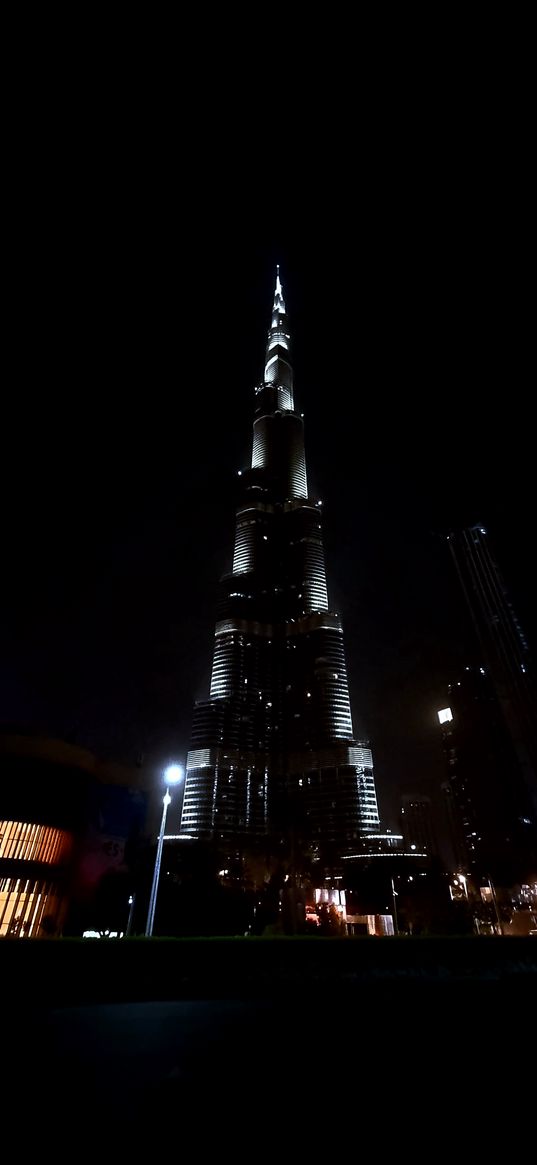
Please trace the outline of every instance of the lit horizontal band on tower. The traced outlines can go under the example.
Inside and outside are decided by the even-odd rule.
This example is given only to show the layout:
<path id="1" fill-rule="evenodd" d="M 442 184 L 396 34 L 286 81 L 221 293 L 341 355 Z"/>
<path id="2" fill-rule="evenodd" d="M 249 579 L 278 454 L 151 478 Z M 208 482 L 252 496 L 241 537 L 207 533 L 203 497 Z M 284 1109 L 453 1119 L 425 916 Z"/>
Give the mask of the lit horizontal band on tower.
<path id="1" fill-rule="evenodd" d="M 243 620 L 239 619 L 228 619 L 217 622 L 215 632 L 215 637 L 235 633 L 243 635 L 251 635 L 271 638 L 273 634 L 274 629 L 272 624 L 265 624 L 254 621 Z"/>

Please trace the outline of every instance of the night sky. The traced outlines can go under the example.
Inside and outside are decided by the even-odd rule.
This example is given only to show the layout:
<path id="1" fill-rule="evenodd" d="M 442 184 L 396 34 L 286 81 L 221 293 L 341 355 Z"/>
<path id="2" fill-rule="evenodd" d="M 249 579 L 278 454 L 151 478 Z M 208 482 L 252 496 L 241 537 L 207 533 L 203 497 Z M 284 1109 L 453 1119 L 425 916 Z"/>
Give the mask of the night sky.
<path id="1" fill-rule="evenodd" d="M 444 108 L 413 123 L 394 107 L 329 135 L 319 154 L 301 152 L 293 174 L 236 164 L 234 136 L 217 129 L 205 152 L 183 140 L 186 163 L 146 129 L 99 141 L 87 120 L 67 152 L 62 124 L 51 137 L 36 115 L 22 168 L 12 178 L 9 359 L 2 424 L 3 520 L 1 710 L 3 723 L 62 737 L 110 757 L 147 766 L 149 784 L 166 759 L 186 759 L 193 701 L 208 692 L 218 576 L 231 567 L 235 474 L 250 456 L 254 385 L 261 377 L 276 265 L 279 261 L 294 342 L 295 401 L 305 416 L 309 488 L 323 499 L 330 602 L 343 617 L 356 733 L 373 744 L 381 817 L 395 828 L 399 790 L 433 791 L 445 774 L 435 711 L 445 703 L 445 687 L 469 657 L 464 614 L 443 534 L 452 526 L 480 521 L 488 528 L 522 625 L 535 644 L 533 533 L 534 436 L 528 402 L 534 379 L 533 318 L 530 314 L 528 239 L 533 212 L 523 129 L 492 108 L 483 120 L 477 100 L 471 112 Z"/>

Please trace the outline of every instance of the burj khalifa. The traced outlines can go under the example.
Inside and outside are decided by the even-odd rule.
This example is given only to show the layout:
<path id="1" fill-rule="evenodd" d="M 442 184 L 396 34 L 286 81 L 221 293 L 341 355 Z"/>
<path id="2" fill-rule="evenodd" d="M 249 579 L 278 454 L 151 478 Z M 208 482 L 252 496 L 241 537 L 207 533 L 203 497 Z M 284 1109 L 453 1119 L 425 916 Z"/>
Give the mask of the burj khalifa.
<path id="1" fill-rule="evenodd" d="M 316 856 L 349 854 L 360 840 L 380 828 L 370 747 L 354 737 L 341 619 L 329 606 L 322 532 L 322 502 L 308 493 L 303 417 L 295 408 L 290 328 L 278 268 L 262 381 L 255 387 L 251 465 L 237 476 L 239 490 L 231 571 L 223 576 L 216 624 L 209 698 L 196 704 L 187 762 L 180 832 L 236 848 L 267 834 L 287 836 L 290 828 Z"/>

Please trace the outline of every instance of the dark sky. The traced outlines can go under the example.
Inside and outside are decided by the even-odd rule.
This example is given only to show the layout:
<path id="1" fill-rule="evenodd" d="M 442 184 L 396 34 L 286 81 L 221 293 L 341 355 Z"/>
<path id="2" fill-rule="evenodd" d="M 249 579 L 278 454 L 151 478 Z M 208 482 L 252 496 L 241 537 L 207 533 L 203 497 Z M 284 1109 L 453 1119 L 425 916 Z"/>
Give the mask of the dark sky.
<path id="1" fill-rule="evenodd" d="M 261 378 L 276 261 L 280 262 L 294 339 L 296 402 L 305 415 L 309 486 L 323 498 L 329 595 L 343 617 L 356 731 L 373 741 L 381 811 L 396 824 L 397 789 L 433 789 L 444 774 L 434 710 L 445 702 L 444 688 L 467 658 L 463 614 L 442 533 L 453 525 L 481 520 L 489 530 L 522 624 L 534 642 L 537 581 L 533 557 L 534 432 L 528 403 L 534 380 L 532 297 L 533 199 L 524 125 L 498 95 L 484 107 L 477 86 L 469 105 L 453 97 L 365 103 L 359 118 L 336 119 L 318 139 L 315 112 L 305 138 L 300 116 L 286 129 L 289 166 L 239 152 L 234 127 L 214 121 L 202 144 L 183 123 L 110 122 L 100 135 L 87 108 L 75 125 L 64 112 L 52 125 L 34 108 L 10 179 L 8 361 L 2 432 L 3 520 L 1 708 L 3 722 L 58 735 L 128 762 L 142 755 L 150 771 L 169 757 L 185 760 L 193 700 L 207 694 L 218 576 L 230 566 L 234 526 L 233 480 L 250 452 L 254 384 Z"/>

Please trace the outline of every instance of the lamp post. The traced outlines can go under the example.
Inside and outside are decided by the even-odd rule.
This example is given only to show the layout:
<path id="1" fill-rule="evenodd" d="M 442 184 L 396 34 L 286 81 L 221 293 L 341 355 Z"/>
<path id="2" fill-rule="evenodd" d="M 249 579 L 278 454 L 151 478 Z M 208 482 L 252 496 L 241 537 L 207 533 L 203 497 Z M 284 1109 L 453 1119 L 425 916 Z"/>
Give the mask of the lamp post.
<path id="1" fill-rule="evenodd" d="M 397 911 L 396 901 L 396 897 L 398 893 L 395 889 L 393 875 L 391 881 L 392 894 L 394 914 L 395 934 L 399 936 L 399 929 Z"/>
<path id="2" fill-rule="evenodd" d="M 504 933 L 503 926 L 499 912 L 497 899 L 495 889 L 491 879 L 488 877 L 488 882 L 494 907 L 499 932 L 503 937 Z"/>
<path id="3" fill-rule="evenodd" d="M 125 937 L 129 937 L 131 933 L 136 895 L 131 893 L 128 900 L 129 907 L 129 911 L 126 931 L 125 932 Z"/>
<path id="4" fill-rule="evenodd" d="M 162 853 L 168 807 L 171 802 L 169 787 L 180 782 L 182 775 L 182 768 L 175 763 L 166 768 L 164 775 L 166 790 L 163 800 L 163 809 L 157 847 L 153 878 L 145 934 L 147 938 L 152 936 L 158 889 Z"/>

